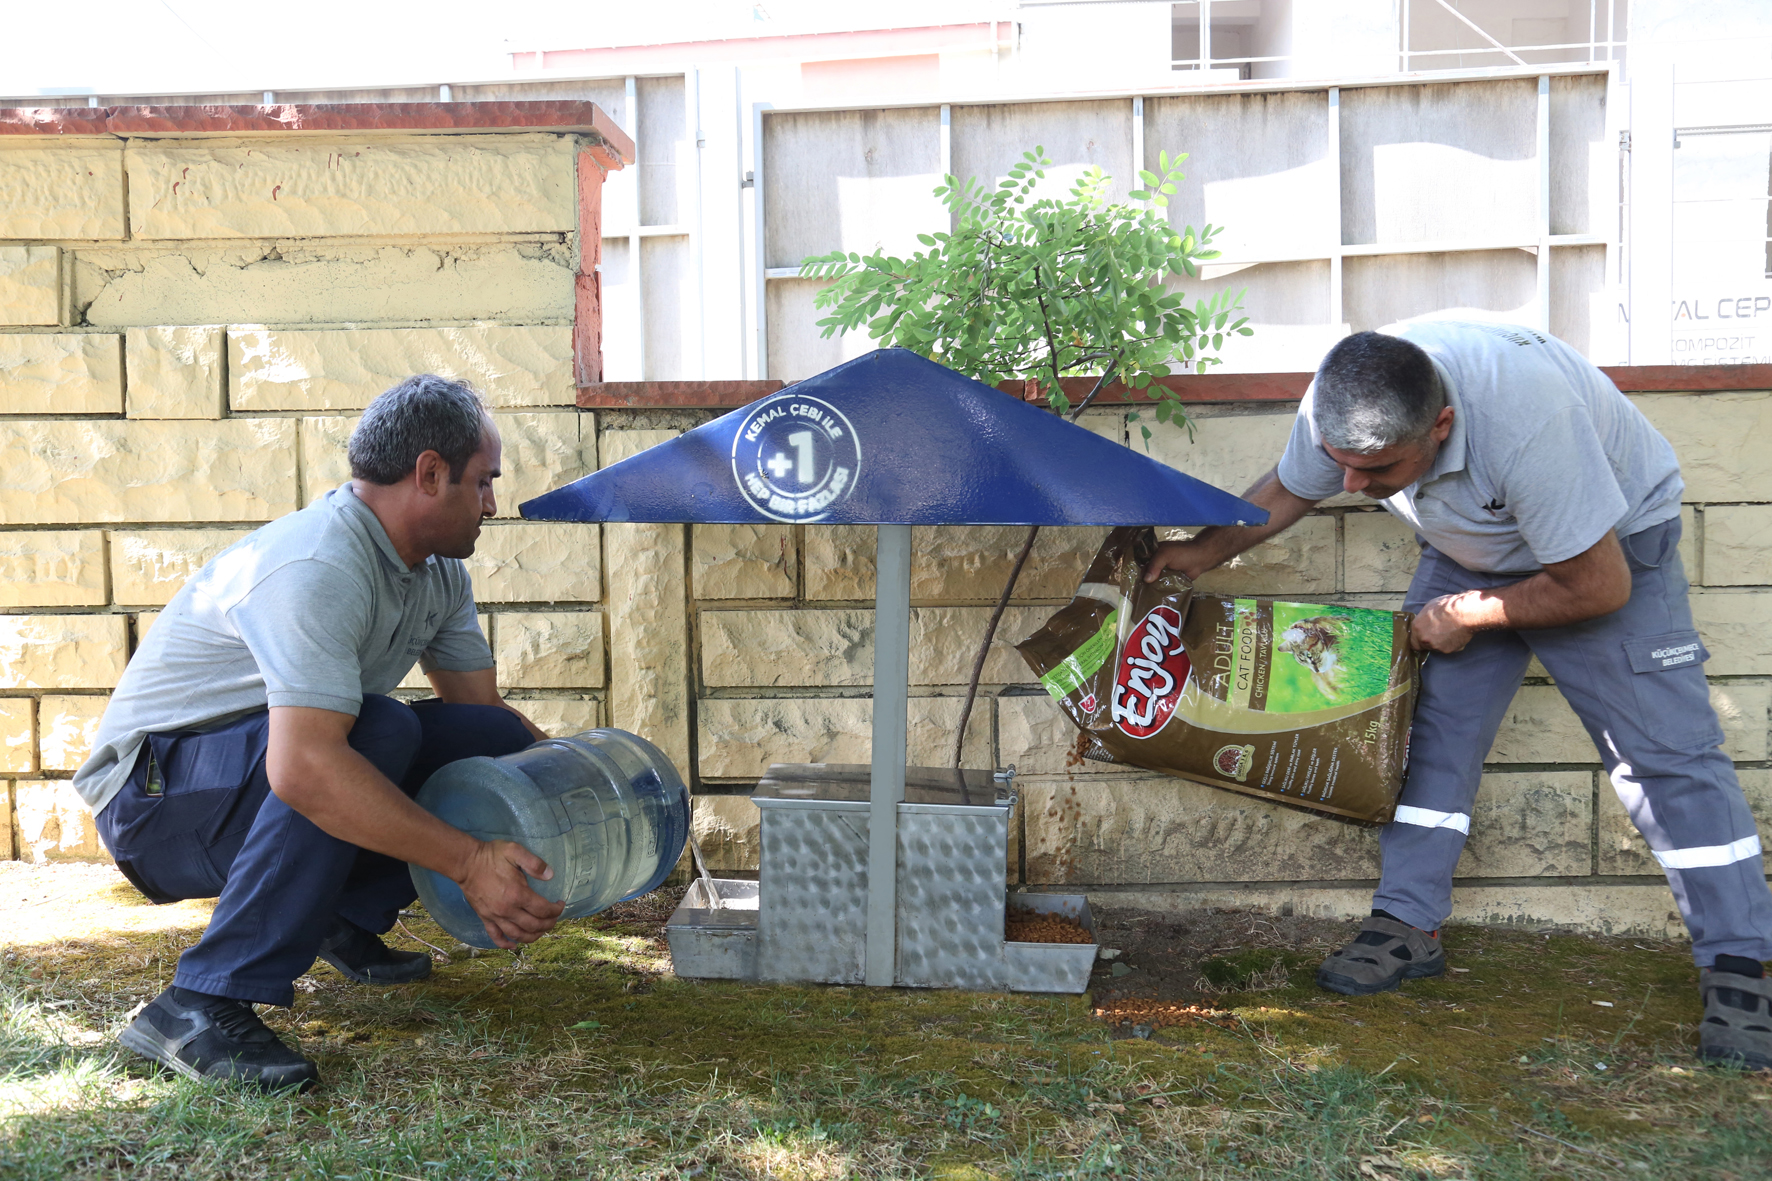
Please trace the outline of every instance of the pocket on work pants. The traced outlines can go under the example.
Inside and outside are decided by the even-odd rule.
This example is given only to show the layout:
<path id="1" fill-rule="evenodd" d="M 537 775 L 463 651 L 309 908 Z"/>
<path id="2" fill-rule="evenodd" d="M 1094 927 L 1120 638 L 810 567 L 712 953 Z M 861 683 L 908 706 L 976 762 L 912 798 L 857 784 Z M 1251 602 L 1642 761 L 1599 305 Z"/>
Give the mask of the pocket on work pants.
<path id="1" fill-rule="evenodd" d="M 1618 539 L 1628 565 L 1633 574 L 1661 568 L 1671 554 L 1676 552 L 1680 534 L 1680 522 L 1676 519 Z"/>
<path id="2" fill-rule="evenodd" d="M 1702 666 L 1709 656 L 1695 629 L 1623 641 L 1641 730 L 1651 739 L 1673 749 L 1698 751 L 1719 745 L 1724 737 L 1711 702 Z"/>
<path id="3" fill-rule="evenodd" d="M 250 719 L 208 732 L 185 731 L 147 735 L 146 756 L 124 789 L 130 797 L 122 802 L 133 815 L 116 833 L 115 855 L 127 878 L 153 901 L 217 896 L 226 880 L 225 866 L 218 866 L 211 850 L 226 833 L 240 823 L 250 824 L 252 818 L 239 816 L 257 759 L 262 752 L 263 727 Z M 150 775 L 161 790 L 154 796 L 145 792 Z"/>

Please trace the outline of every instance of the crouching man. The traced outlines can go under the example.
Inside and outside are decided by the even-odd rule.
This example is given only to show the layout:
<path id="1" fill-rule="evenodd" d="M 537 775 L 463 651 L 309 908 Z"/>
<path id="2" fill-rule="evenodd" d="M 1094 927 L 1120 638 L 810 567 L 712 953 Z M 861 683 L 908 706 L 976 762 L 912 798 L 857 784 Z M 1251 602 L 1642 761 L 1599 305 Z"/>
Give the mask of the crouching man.
<path id="1" fill-rule="evenodd" d="M 1344 490 L 1380 501 L 1422 539 L 1421 558 L 1406 600 L 1415 648 L 1429 651 L 1411 735 L 1409 767 L 1394 819 L 1381 833 L 1382 876 L 1370 914 L 1356 940 L 1327 959 L 1316 977 L 1322 987 L 1345 994 L 1371 994 L 1446 971 L 1438 930 L 1450 914 L 1453 874 L 1465 842 L 1484 758 L 1533 655 L 1540 659 L 1594 741 L 1617 794 L 1662 868 L 1691 935 L 1704 1007 L 1699 1056 L 1772 1070 L 1772 988 L 1761 963 L 1772 954 L 1772 909 L 1758 836 L 1710 701 L 1679 552 L 1681 477 L 1672 447 L 1599 370 L 1564 343 L 1521 327 L 1424 321 L 1392 335 L 1366 332 L 1339 341 L 1320 366 L 1280 463 L 1245 495 L 1271 514 L 1265 527 L 1211 529 L 1159 549 L 1146 578 L 1170 567 L 1194 578 L 1296 522 L 1311 506 Z"/>
<path id="2" fill-rule="evenodd" d="M 181 955 L 173 982 L 121 1035 L 124 1046 L 187 1076 L 236 1079 L 271 1089 L 314 1085 L 317 1068 L 263 1025 L 252 1006 L 292 1004 L 294 980 L 321 958 L 353 981 L 390 985 L 423 979 L 432 969 L 428 955 L 390 950 L 380 939 L 415 896 L 407 861 L 457 881 L 499 947 L 531 942 L 554 925 L 561 908 L 531 890 L 525 876 L 551 877 L 544 862 L 510 841 L 483 842 L 432 817 L 411 799 L 432 771 L 455 759 L 511 753 L 546 735 L 501 699 L 463 564 L 495 502 L 491 484 L 500 474 L 500 438 L 476 394 L 463 385 L 427 375 L 408 379 L 372 402 L 348 443 L 352 480 L 306 508 L 264 526 L 211 560 L 172 599 L 129 664 L 102 719 L 92 754 L 73 780 L 121 872 L 153 902 L 217 897 L 216 911 L 200 941 Z M 410 706 L 388 695 L 420 662 L 437 696 Z"/>

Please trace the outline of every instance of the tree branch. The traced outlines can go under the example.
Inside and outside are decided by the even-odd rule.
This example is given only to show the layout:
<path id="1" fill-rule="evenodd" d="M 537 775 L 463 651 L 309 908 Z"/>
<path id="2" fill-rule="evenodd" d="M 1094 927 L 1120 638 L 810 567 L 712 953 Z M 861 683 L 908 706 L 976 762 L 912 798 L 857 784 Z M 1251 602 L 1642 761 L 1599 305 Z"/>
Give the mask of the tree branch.
<path id="1" fill-rule="evenodd" d="M 1012 568 L 995 609 L 986 628 L 984 639 L 975 658 L 961 715 L 957 723 L 952 765 L 956 769 L 961 768 L 966 731 L 984 666 L 998 625 L 1007 607 L 1020 574 L 1030 554 L 1041 527 L 1035 524 L 1030 529 Z"/>
<path id="2" fill-rule="evenodd" d="M 1089 393 L 1070 414 L 1069 420 L 1073 422 L 1077 421 L 1081 414 L 1094 400 L 1110 380 L 1116 370 L 1108 368 L 1101 376 Z"/>

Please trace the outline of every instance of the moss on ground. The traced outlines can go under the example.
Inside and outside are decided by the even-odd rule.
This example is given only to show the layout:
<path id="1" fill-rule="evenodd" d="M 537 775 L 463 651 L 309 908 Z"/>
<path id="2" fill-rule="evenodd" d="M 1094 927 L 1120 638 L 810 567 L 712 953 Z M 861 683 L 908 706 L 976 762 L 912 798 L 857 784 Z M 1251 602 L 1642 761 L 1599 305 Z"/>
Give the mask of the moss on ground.
<path id="1" fill-rule="evenodd" d="M 671 900 L 659 897 L 568 924 L 524 953 L 466 952 L 425 919 L 410 916 L 394 941 L 448 950 L 431 981 L 399 990 L 350 986 L 321 964 L 300 981 L 295 1007 L 265 1016 L 319 1061 L 327 1086 L 302 1099 L 263 1099 L 160 1077 L 110 1050 L 129 1009 L 159 991 L 205 914 L 143 907 L 122 884 L 62 874 L 77 893 L 28 909 L 0 964 L 0 1176 L 620 1177 L 1073 1176 L 1373 1178 L 1677 1176 L 1736 1180 L 1772 1176 L 1772 1078 L 1698 1068 L 1690 1053 L 1699 1014 L 1692 965 L 1679 945 L 1457 927 L 1444 934 L 1454 972 L 1367 999 L 1335 997 L 1314 988 L 1315 951 L 1232 949 L 1196 962 L 1212 1019 L 1129 1033 L 1097 1017 L 1090 998 L 683 981 L 671 976 L 661 928 Z"/>

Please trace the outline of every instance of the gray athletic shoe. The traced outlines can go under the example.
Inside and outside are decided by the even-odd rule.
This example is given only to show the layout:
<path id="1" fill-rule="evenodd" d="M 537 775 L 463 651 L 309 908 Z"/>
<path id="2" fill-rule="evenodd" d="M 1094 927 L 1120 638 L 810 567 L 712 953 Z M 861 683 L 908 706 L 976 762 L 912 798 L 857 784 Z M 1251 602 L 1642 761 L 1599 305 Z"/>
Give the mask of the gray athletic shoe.
<path id="1" fill-rule="evenodd" d="M 249 1003 L 225 998 L 210 998 L 195 1006 L 176 1002 L 170 987 L 145 1008 L 118 1038 L 124 1047 L 191 1079 L 236 1081 L 274 1092 L 295 1088 L 306 1092 L 319 1081 L 316 1064 L 290 1048 L 262 1023 Z"/>
<path id="2" fill-rule="evenodd" d="M 1772 1070 L 1772 980 L 1701 968 L 1700 985 L 1705 1013 L 1701 1023 L 1698 1056 L 1708 1062 L 1733 1064 L 1755 1070 Z"/>
<path id="3" fill-rule="evenodd" d="M 1437 932 L 1431 934 L 1394 919 L 1372 916 L 1365 919 L 1360 932 L 1352 942 L 1327 958 L 1317 972 L 1316 981 L 1322 988 L 1346 995 L 1367 995 L 1398 988 L 1402 980 L 1442 976 L 1446 969 L 1446 960 Z"/>

